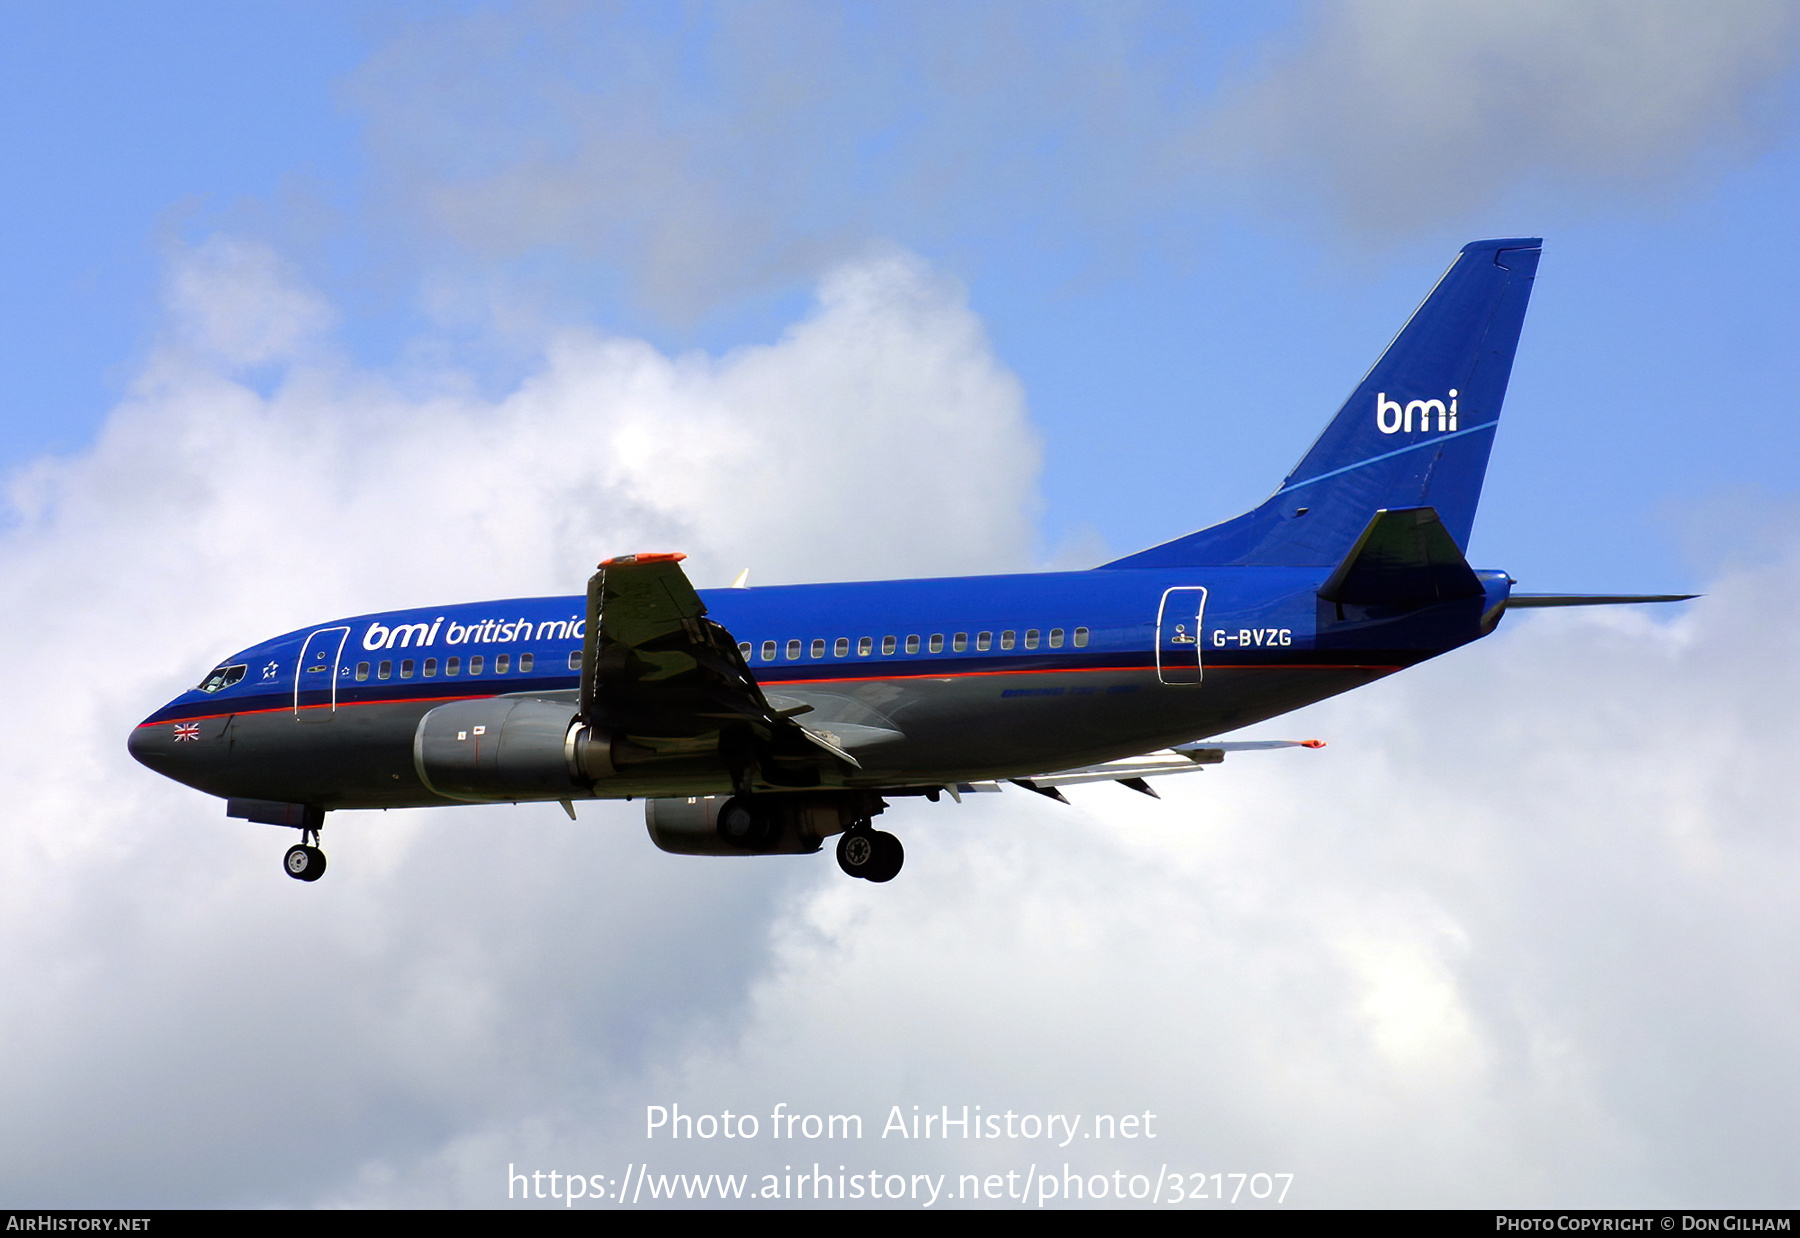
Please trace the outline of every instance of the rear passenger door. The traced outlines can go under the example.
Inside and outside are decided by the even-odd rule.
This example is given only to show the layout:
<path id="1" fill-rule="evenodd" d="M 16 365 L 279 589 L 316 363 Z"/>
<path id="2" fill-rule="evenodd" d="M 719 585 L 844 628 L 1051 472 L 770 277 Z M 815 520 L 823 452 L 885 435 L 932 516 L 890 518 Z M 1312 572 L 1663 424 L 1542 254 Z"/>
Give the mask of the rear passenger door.
<path id="1" fill-rule="evenodd" d="M 1155 659 L 1158 678 L 1162 683 L 1174 685 L 1193 685 L 1202 682 L 1203 672 L 1201 653 L 1204 609 L 1207 595 L 1207 589 L 1198 585 L 1168 588 L 1163 594 L 1158 609 Z"/>

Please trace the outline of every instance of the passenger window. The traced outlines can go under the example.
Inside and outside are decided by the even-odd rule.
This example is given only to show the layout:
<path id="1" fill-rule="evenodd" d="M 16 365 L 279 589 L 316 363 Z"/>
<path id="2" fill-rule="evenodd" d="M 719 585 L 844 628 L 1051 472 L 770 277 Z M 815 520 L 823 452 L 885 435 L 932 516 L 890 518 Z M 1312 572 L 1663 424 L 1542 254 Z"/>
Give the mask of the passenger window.
<path id="1" fill-rule="evenodd" d="M 968 637 L 966 633 L 959 632 L 953 637 L 952 647 L 955 652 L 962 652 L 966 650 L 968 646 Z"/>
<path id="2" fill-rule="evenodd" d="M 811 657 L 815 659 L 824 658 L 826 649 L 826 641 L 822 638 L 815 638 L 811 643 Z"/>
<path id="3" fill-rule="evenodd" d="M 528 673 L 533 670 L 534 662 L 534 653 L 527 652 L 520 655 L 518 668 L 520 673 Z"/>
<path id="4" fill-rule="evenodd" d="M 438 667 L 437 659 L 433 658 L 427 658 L 423 665 L 423 676 L 428 678 L 436 676 Z"/>
<path id="5" fill-rule="evenodd" d="M 929 641 L 929 651 L 932 653 L 939 653 L 943 651 L 944 645 L 944 639 L 942 634 L 931 634 Z"/>
<path id="6" fill-rule="evenodd" d="M 570 671 L 580 671 L 582 663 L 582 651 L 576 650 L 569 653 L 567 661 L 567 666 Z M 452 671 L 448 673 L 456 673 Z"/>
<path id="7" fill-rule="evenodd" d="M 357 664 L 355 675 L 356 681 L 361 682 L 366 681 L 369 676 L 371 667 L 369 662 L 362 662 Z"/>
<path id="8" fill-rule="evenodd" d="M 917 635 L 908 635 L 905 644 L 905 651 L 909 654 L 915 654 L 919 652 L 920 648 L 920 637 Z"/>
<path id="9" fill-rule="evenodd" d="M 506 674 L 510 671 L 511 657 L 509 654 L 497 655 L 495 662 L 495 674 Z"/>
<path id="10" fill-rule="evenodd" d="M 897 642 L 894 636 L 884 636 L 882 643 L 882 651 L 883 655 L 892 655 L 896 652 Z"/>
<path id="11" fill-rule="evenodd" d="M 409 679 L 414 677 L 415 669 L 415 662 L 411 658 L 401 661 L 400 674 L 401 679 Z"/>
<path id="12" fill-rule="evenodd" d="M 469 673 L 472 675 L 478 675 L 483 672 L 484 664 L 484 657 L 481 655 L 474 655 L 469 658 Z"/>
<path id="13" fill-rule="evenodd" d="M 787 642 L 786 653 L 787 660 L 798 660 L 801 656 L 802 646 L 802 642 L 797 639 L 792 639 Z"/>
<path id="14" fill-rule="evenodd" d="M 451 677 L 458 676 L 461 671 L 461 661 L 460 657 L 452 657 L 446 660 L 445 673 L 447 677 Z"/>
<path id="15" fill-rule="evenodd" d="M 1073 637 L 1073 643 L 1076 648 L 1084 647 L 1088 644 L 1090 632 L 1088 628 L 1084 627 L 1079 627 L 1074 630 Z"/>
<path id="16" fill-rule="evenodd" d="M 761 651 L 761 659 L 765 662 L 771 662 L 775 660 L 777 655 L 777 642 L 770 640 L 763 643 Z"/>
<path id="17" fill-rule="evenodd" d="M 392 662 L 387 659 L 379 663 L 377 670 L 377 678 L 381 680 L 386 680 L 390 678 L 392 673 Z"/>
<path id="18" fill-rule="evenodd" d="M 738 646 L 741 657 L 747 662 L 752 658 L 754 650 L 752 644 L 748 642 L 740 642 Z"/>
<path id="19" fill-rule="evenodd" d="M 1064 642 L 1064 629 L 1057 628 L 1050 631 L 1049 636 L 1049 646 L 1052 648 L 1061 648 Z"/>
<path id="20" fill-rule="evenodd" d="M 849 652 L 849 639 L 841 637 L 835 640 L 833 652 L 834 657 L 840 658 L 847 657 Z"/>
<path id="21" fill-rule="evenodd" d="M 857 653 L 859 657 L 863 657 L 870 656 L 873 651 L 873 638 L 866 636 L 858 639 Z"/>
<path id="22" fill-rule="evenodd" d="M 1039 631 L 1035 629 L 1031 629 L 1026 631 L 1024 639 L 1024 647 L 1027 649 L 1036 649 L 1039 643 Z"/>
<path id="23" fill-rule="evenodd" d="M 1014 631 L 1010 630 L 1006 630 L 1001 633 L 1000 642 L 1000 646 L 1002 650 L 1009 650 L 1013 649 L 1016 641 L 1016 635 Z"/>

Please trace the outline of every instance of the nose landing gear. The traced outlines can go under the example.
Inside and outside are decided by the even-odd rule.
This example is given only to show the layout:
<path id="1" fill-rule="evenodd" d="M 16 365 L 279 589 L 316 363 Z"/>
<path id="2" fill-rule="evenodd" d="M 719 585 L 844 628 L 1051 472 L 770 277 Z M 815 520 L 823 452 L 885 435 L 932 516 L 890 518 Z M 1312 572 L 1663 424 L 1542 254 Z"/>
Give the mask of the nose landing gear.
<path id="1" fill-rule="evenodd" d="M 841 835 L 836 851 L 838 863 L 846 874 L 878 883 L 890 881 L 898 874 L 904 864 L 904 850 L 898 838 L 888 832 L 873 830 L 866 819 L 852 826 Z"/>
<path id="2" fill-rule="evenodd" d="M 301 881 L 312 882 L 318 880 L 326 869 L 326 857 L 317 844 L 319 837 L 318 831 L 302 829 L 302 843 L 289 848 L 284 858 L 284 868 L 289 876 Z"/>

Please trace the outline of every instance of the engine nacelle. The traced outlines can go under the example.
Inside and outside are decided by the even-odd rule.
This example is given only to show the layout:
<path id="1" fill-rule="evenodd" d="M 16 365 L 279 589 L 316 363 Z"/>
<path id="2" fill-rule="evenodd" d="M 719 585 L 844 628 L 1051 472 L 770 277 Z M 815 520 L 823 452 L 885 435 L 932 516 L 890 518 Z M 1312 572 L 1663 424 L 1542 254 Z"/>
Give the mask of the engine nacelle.
<path id="1" fill-rule="evenodd" d="M 498 697 L 454 702 L 433 709 L 420 719 L 414 738 L 414 768 L 428 789 L 447 798 L 473 802 L 554 800 L 588 796 L 594 783 L 614 773 L 609 742 L 580 724 L 573 703 L 522 697 Z"/>
<path id="2" fill-rule="evenodd" d="M 872 816 L 885 806 L 877 796 L 862 792 L 803 794 L 769 794 L 646 799 L 645 808 L 646 826 L 654 844 L 668 853 L 698 855 L 799 854 L 817 851 L 825 838 L 842 832 L 856 821 Z"/>

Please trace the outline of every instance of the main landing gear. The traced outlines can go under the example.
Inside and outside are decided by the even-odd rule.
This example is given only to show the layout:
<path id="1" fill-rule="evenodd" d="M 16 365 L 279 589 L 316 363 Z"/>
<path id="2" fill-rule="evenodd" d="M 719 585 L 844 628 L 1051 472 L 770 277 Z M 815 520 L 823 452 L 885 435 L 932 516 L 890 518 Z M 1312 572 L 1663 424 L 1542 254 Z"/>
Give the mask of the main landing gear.
<path id="1" fill-rule="evenodd" d="M 898 838 L 887 832 L 874 830 L 867 818 L 853 825 L 842 834 L 836 849 L 837 862 L 846 874 L 879 883 L 890 881 L 898 874 L 904 864 L 904 850 Z"/>
<path id="2" fill-rule="evenodd" d="M 284 868 L 289 876 L 301 881 L 312 882 L 318 880 L 326 869 L 326 857 L 318 845 L 319 833 L 316 829 L 302 829 L 302 842 L 290 848 L 284 858 Z"/>

